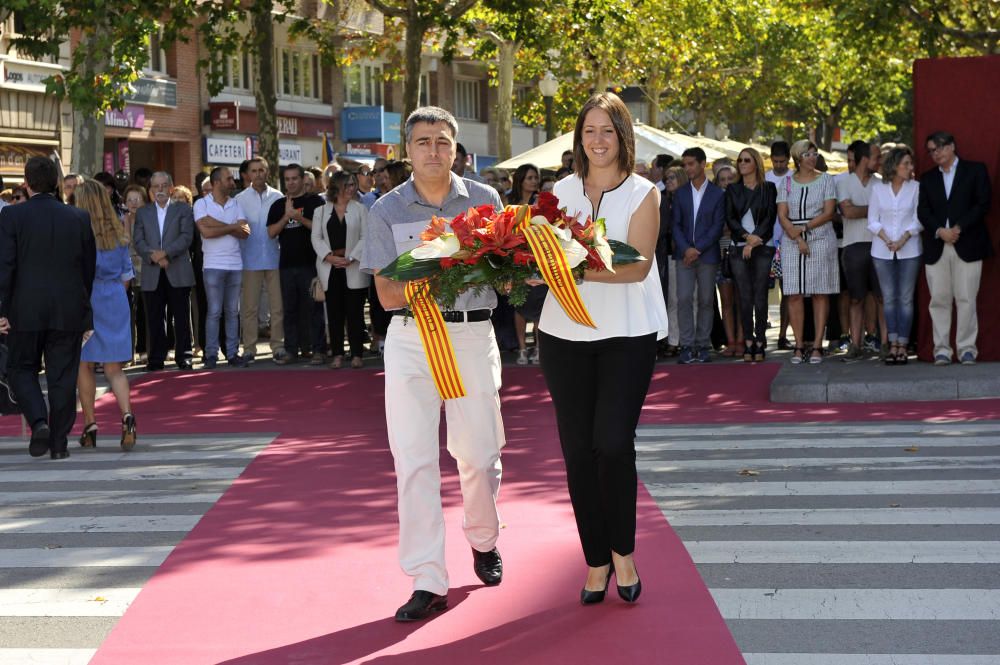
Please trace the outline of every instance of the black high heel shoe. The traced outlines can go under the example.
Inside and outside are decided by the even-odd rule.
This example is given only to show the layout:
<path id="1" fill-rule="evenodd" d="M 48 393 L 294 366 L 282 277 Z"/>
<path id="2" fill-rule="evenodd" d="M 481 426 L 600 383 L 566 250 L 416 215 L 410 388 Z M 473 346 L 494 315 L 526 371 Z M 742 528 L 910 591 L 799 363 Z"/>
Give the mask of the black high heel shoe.
<path id="1" fill-rule="evenodd" d="M 594 604 L 602 602 L 604 600 L 613 570 L 613 565 L 609 565 L 606 581 L 603 589 L 599 591 L 593 591 L 589 590 L 584 587 L 581 591 L 581 604 Z"/>
<path id="2" fill-rule="evenodd" d="M 637 568 L 635 569 L 636 577 L 636 583 L 632 585 L 626 586 L 617 585 L 617 590 L 619 595 L 625 602 L 634 603 L 638 600 L 642 590 L 641 580 L 638 575 Z"/>
<path id="3" fill-rule="evenodd" d="M 132 412 L 127 412 L 122 419 L 122 427 L 121 448 L 125 451 L 129 451 L 135 446 L 137 438 L 136 429 L 136 420 Z"/>
<path id="4" fill-rule="evenodd" d="M 95 448 L 97 444 L 97 439 L 98 427 L 96 423 L 91 423 L 86 425 L 80 437 L 79 442 L 80 445 L 85 448 Z"/>

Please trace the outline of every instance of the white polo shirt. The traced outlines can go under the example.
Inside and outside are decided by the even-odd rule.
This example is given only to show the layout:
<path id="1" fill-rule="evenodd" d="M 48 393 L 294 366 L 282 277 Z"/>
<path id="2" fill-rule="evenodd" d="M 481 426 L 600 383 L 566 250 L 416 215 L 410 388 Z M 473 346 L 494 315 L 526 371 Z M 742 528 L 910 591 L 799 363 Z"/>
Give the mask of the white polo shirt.
<path id="1" fill-rule="evenodd" d="M 242 270 L 242 259 L 239 241 L 235 236 L 227 235 L 213 238 L 203 238 L 202 243 L 204 258 L 203 269 Z M 226 224 L 233 224 L 246 221 L 247 217 L 235 198 L 228 198 L 224 205 L 218 205 L 213 196 L 209 195 L 195 202 L 193 212 L 195 222 L 207 216 Z"/>

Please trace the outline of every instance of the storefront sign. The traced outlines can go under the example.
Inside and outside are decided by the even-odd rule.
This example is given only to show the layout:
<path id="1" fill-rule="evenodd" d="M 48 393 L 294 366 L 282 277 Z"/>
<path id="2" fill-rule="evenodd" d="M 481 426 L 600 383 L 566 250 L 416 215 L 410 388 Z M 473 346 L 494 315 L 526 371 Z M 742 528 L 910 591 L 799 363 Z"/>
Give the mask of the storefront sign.
<path id="1" fill-rule="evenodd" d="M 293 117 L 281 116 L 276 117 L 277 130 L 278 134 L 293 135 L 298 135 L 298 119 Z"/>
<path id="2" fill-rule="evenodd" d="M 117 145 L 119 168 L 131 174 L 130 161 L 130 156 L 129 143 L 127 139 L 119 139 Z"/>
<path id="3" fill-rule="evenodd" d="M 239 108 L 237 103 L 233 102 L 210 103 L 210 116 L 211 120 L 210 124 L 212 129 L 227 130 L 239 130 L 240 126 L 239 121 Z"/>
<path id="4" fill-rule="evenodd" d="M 5 59 L 0 61 L 2 65 L 3 80 L 5 84 L 28 90 L 42 92 L 46 91 L 45 79 L 60 73 L 64 69 L 58 66 L 39 63 L 17 62 Z"/>
<path id="5" fill-rule="evenodd" d="M 27 160 L 32 157 L 39 156 L 46 157 L 50 155 L 51 149 L 43 146 L 36 146 L 20 144 L 14 144 L 0 143 L 0 171 L 9 172 L 22 173 Z"/>
<path id="6" fill-rule="evenodd" d="M 348 107 L 343 110 L 341 115 L 342 125 L 342 138 L 345 143 L 354 142 L 370 142 L 396 144 L 400 143 L 400 129 L 401 117 L 399 113 L 390 113 L 385 111 L 383 106 L 368 106 L 366 107 Z"/>
<path id="7" fill-rule="evenodd" d="M 381 156 L 390 161 L 396 159 L 396 146 L 391 144 L 383 143 L 349 143 L 345 145 L 345 152 L 351 154 Z"/>
<path id="8" fill-rule="evenodd" d="M 140 106 L 127 105 L 122 111 L 110 110 L 105 113 L 104 120 L 105 127 L 111 127 L 133 129 L 144 129 L 144 108 Z"/>
<path id="9" fill-rule="evenodd" d="M 236 165 L 258 153 L 258 145 L 256 137 L 248 137 L 243 139 L 205 138 L 204 143 L 205 163 L 220 165 Z M 295 163 L 301 163 L 302 155 L 301 145 L 289 142 L 279 142 L 279 165 L 285 165 Z"/>
<path id="10" fill-rule="evenodd" d="M 177 103 L 177 82 L 142 77 L 131 84 L 131 94 L 126 95 L 126 101 L 140 104 L 176 107 Z"/>

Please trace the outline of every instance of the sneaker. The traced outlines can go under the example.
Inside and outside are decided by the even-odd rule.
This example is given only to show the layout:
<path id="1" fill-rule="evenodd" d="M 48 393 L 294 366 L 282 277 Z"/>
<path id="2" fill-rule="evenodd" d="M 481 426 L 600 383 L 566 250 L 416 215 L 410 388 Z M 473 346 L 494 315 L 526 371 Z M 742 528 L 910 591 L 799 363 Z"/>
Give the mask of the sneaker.
<path id="1" fill-rule="evenodd" d="M 961 364 L 966 365 L 972 365 L 976 364 L 976 358 L 974 354 L 970 351 L 966 351 L 961 355 L 960 360 Z"/>
<path id="2" fill-rule="evenodd" d="M 272 354 L 272 358 L 273 362 L 277 365 L 285 365 L 289 363 L 290 358 L 288 353 L 283 349 L 279 349 Z"/>
<path id="3" fill-rule="evenodd" d="M 935 356 L 934 365 L 939 366 L 945 366 L 951 364 L 951 360 L 949 357 L 941 354 Z"/>
<path id="4" fill-rule="evenodd" d="M 707 363 L 711 362 L 708 348 L 700 348 L 697 352 L 697 362 L 702 363 Z"/>
<path id="5" fill-rule="evenodd" d="M 870 335 L 865 335 L 863 343 L 863 348 L 868 351 L 874 353 L 879 352 L 881 348 L 881 344 L 880 340 Z"/>
<path id="6" fill-rule="evenodd" d="M 203 362 L 205 369 L 215 369 L 217 365 L 218 360 L 217 356 L 206 356 Z"/>
<path id="7" fill-rule="evenodd" d="M 245 366 L 249 366 L 255 362 L 255 355 L 251 353 L 245 353 L 242 357 Z"/>
<path id="8" fill-rule="evenodd" d="M 531 351 L 533 351 L 530 357 L 530 363 L 533 365 L 540 365 L 540 350 L 536 347 Z"/>
<path id="9" fill-rule="evenodd" d="M 245 368 L 248 364 L 244 357 L 238 354 L 235 354 L 228 359 L 228 363 L 230 367 L 237 368 Z"/>
<path id="10" fill-rule="evenodd" d="M 693 357 L 692 351 L 690 347 L 681 347 L 678 356 L 678 364 L 691 364 L 695 361 Z"/>
<path id="11" fill-rule="evenodd" d="M 526 365 L 529 363 L 528 350 L 527 348 L 518 350 L 518 355 L 516 361 L 517 365 Z"/>
<path id="12" fill-rule="evenodd" d="M 842 335 L 839 340 L 837 347 L 837 351 L 850 351 L 852 344 L 849 335 Z"/>
<path id="13" fill-rule="evenodd" d="M 858 361 L 862 359 L 864 355 L 863 351 L 858 347 L 852 344 L 849 344 L 847 351 L 842 360 L 844 362 L 849 362 L 847 363 Z"/>
<path id="14" fill-rule="evenodd" d="M 316 366 L 325 364 L 327 362 L 322 353 L 316 352 L 310 356 L 309 364 Z"/>
<path id="15" fill-rule="evenodd" d="M 777 350 L 789 350 L 793 348 L 786 337 L 779 337 L 777 344 Z"/>

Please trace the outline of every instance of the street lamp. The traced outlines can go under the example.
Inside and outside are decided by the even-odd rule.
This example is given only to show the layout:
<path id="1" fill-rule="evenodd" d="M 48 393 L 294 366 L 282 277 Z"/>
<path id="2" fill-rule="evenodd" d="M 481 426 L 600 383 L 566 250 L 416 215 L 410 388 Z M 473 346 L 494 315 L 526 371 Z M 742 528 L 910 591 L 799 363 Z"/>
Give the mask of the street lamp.
<path id="1" fill-rule="evenodd" d="M 538 85 L 544 100 L 545 108 L 545 127 L 547 140 L 550 141 L 556 138 L 555 133 L 553 113 L 553 99 L 558 91 L 559 86 L 559 82 L 551 71 L 546 71 L 545 75 L 540 79 Z"/>

